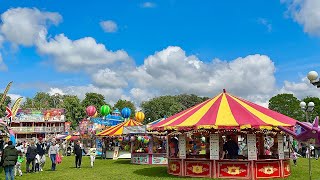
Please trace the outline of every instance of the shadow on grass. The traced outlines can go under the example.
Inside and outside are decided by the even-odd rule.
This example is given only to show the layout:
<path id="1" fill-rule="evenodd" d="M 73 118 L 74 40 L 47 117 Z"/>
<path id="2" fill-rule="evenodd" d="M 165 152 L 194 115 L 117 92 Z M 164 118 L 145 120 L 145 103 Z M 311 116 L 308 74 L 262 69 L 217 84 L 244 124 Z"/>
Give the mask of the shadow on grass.
<path id="1" fill-rule="evenodd" d="M 112 160 L 114 161 L 113 164 L 131 164 L 131 160 Z"/>
<path id="2" fill-rule="evenodd" d="M 137 170 L 132 173 L 142 176 L 153 177 L 174 177 L 176 176 L 169 175 L 167 172 L 167 167 L 162 167 L 158 166 L 156 167 L 146 168 Z"/>

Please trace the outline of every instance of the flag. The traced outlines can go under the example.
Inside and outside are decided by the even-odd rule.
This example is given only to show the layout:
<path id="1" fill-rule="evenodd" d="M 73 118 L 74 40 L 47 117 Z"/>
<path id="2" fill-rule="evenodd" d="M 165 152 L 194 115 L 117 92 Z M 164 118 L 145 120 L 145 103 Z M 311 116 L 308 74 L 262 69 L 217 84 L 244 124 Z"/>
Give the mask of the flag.
<path id="1" fill-rule="evenodd" d="M 4 102 L 7 94 L 11 86 L 12 82 L 13 81 L 9 82 L 4 92 L 0 102 L 0 105 Z"/>
<path id="2" fill-rule="evenodd" d="M 12 119 L 14 119 L 14 117 L 15 117 L 20 106 L 21 100 L 22 102 L 23 97 L 19 97 L 15 102 L 11 109 L 12 113 Z"/>
<path id="3" fill-rule="evenodd" d="M 5 116 L 9 119 L 9 123 L 11 123 L 12 119 L 12 112 L 9 107 L 6 107 L 6 113 L 8 114 Z"/>

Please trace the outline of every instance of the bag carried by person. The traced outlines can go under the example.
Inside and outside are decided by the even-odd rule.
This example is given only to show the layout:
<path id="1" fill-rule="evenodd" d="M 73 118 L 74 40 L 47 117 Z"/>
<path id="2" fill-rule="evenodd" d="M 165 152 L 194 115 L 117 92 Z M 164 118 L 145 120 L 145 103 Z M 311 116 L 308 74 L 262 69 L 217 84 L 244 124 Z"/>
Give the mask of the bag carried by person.
<path id="1" fill-rule="evenodd" d="M 60 154 L 56 154 L 56 164 L 60 164 L 62 162 L 62 158 Z"/>

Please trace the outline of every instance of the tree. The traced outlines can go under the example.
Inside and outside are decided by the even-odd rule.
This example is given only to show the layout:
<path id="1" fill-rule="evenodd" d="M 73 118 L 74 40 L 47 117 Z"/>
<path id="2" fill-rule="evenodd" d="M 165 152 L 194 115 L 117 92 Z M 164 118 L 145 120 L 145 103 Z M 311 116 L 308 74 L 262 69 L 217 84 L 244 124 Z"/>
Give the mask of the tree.
<path id="1" fill-rule="evenodd" d="M 178 102 L 182 105 L 183 109 L 184 110 L 194 106 L 200 103 L 201 103 L 206 100 L 210 98 L 206 97 L 200 97 L 193 94 L 189 95 L 187 94 L 183 94 L 175 96 L 177 102 Z"/>
<path id="2" fill-rule="evenodd" d="M 146 118 L 144 122 L 146 124 L 148 123 L 164 117 L 168 117 L 173 115 L 183 110 L 183 105 L 182 107 L 181 103 L 177 102 L 176 98 L 172 96 L 161 96 L 152 99 L 141 104 L 141 108 L 143 109 Z"/>
<path id="3" fill-rule="evenodd" d="M 300 121 L 304 121 L 304 117 L 303 112 L 300 107 L 300 101 L 292 94 L 278 94 L 270 99 L 269 102 L 269 109 L 273 110 L 282 114 L 288 116 L 292 118 Z"/>
<path id="4" fill-rule="evenodd" d="M 85 98 L 81 103 L 84 108 L 85 106 L 85 108 L 91 105 L 95 106 L 97 110 L 99 115 L 100 115 L 99 108 L 100 110 L 100 107 L 106 104 L 104 96 L 102 94 L 94 93 L 86 93 Z"/>
<path id="5" fill-rule="evenodd" d="M 309 122 L 314 122 L 312 121 L 316 118 L 315 117 L 320 115 L 320 99 L 317 97 L 307 97 L 302 100 L 302 101 L 306 102 L 307 105 L 310 102 L 314 102 L 315 106 L 313 111 L 312 112 L 307 115 L 309 115 L 308 120 L 309 118 Z M 305 118 L 304 121 L 306 120 Z"/>
<path id="6" fill-rule="evenodd" d="M 11 105 L 11 98 L 8 96 L 6 96 L 4 101 L 0 106 L 0 117 L 5 117 L 6 115 L 6 108 L 10 103 Z M 3 94 L 4 93 L 0 93 L 0 99 L 2 98 Z"/>
<path id="7" fill-rule="evenodd" d="M 49 94 L 44 92 L 37 92 L 34 98 L 33 99 L 32 104 L 33 108 L 40 109 L 45 109 L 52 108 L 53 106 L 53 100 Z"/>
<path id="8" fill-rule="evenodd" d="M 124 107 L 127 107 L 131 109 L 131 116 L 129 117 L 133 118 L 135 116 L 135 112 L 136 110 L 135 106 L 131 101 L 123 100 L 119 99 L 115 105 L 114 104 L 114 108 L 118 108 L 120 112 Z"/>
<path id="9" fill-rule="evenodd" d="M 73 129 L 78 125 L 79 120 L 81 120 L 84 116 L 85 118 L 85 107 L 82 106 L 80 101 L 78 97 L 76 96 L 68 95 L 64 95 L 63 98 L 62 108 L 66 109 L 65 110 L 65 117 L 67 122 L 71 122 L 72 123 L 71 126 Z"/>
<path id="10" fill-rule="evenodd" d="M 49 97 L 51 98 L 50 105 L 50 107 L 57 108 L 61 108 L 63 106 L 63 102 L 64 96 L 60 94 L 57 93 Z"/>
<path id="11" fill-rule="evenodd" d="M 30 98 L 27 97 L 25 102 L 21 105 L 21 108 L 25 109 L 28 108 L 35 108 L 34 105 L 33 100 L 34 99 Z"/>

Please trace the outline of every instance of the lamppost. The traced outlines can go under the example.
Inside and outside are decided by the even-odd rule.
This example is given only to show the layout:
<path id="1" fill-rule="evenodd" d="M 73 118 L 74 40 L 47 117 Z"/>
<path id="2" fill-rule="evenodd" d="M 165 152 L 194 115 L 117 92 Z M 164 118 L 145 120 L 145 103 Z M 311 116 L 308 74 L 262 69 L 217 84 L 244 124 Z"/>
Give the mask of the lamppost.
<path id="1" fill-rule="evenodd" d="M 314 110 L 315 104 L 313 102 L 309 102 L 308 105 L 304 102 L 302 101 L 300 104 L 301 109 L 305 112 L 306 122 L 309 122 L 309 116 L 308 118 L 309 113 L 310 113 Z M 309 179 L 311 180 L 312 176 L 311 167 L 311 154 L 310 141 L 308 142 L 308 146 L 309 158 L 308 156 L 309 164 Z M 309 79 L 309 76 L 308 77 Z"/>
<path id="2" fill-rule="evenodd" d="M 317 88 L 320 88 L 320 79 L 318 79 L 318 73 L 315 71 L 310 71 L 307 76 L 307 78 L 311 81 L 309 82 L 315 86 L 317 86 Z"/>

